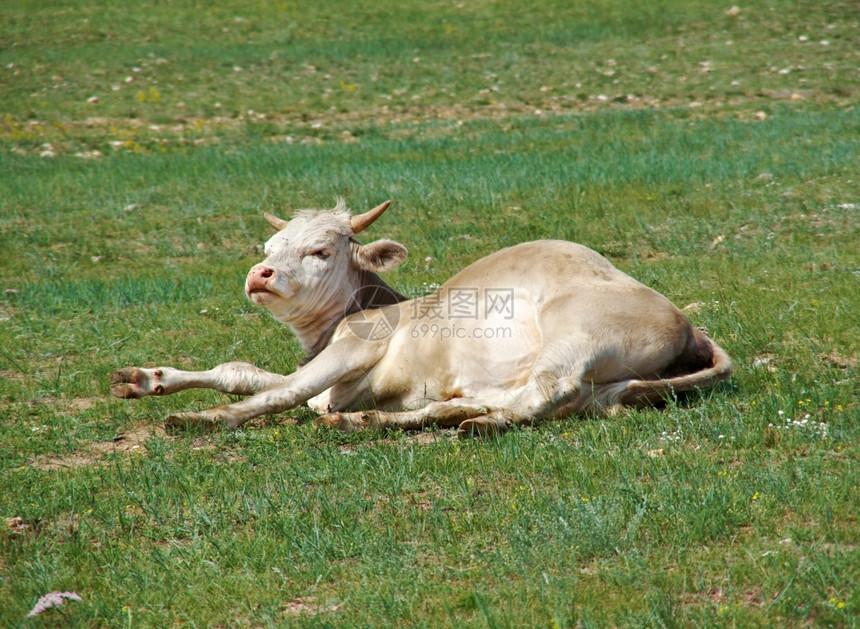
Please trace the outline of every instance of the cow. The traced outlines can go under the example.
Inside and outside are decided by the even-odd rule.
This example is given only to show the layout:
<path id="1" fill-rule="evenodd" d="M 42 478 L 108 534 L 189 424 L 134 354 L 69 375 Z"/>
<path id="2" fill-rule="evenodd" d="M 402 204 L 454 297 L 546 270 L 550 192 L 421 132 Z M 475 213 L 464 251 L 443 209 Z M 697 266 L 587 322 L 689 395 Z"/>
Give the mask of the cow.
<path id="1" fill-rule="evenodd" d="M 614 267 L 606 258 L 584 246 L 563 240 L 541 240 L 514 245 L 477 260 L 426 296 L 410 300 L 389 286 L 378 274 L 396 267 L 408 257 L 405 246 L 387 239 L 362 244 L 355 238 L 389 208 L 389 200 L 364 214 L 352 215 L 341 198 L 333 210 L 301 210 L 289 221 L 264 213 L 276 232 L 265 244 L 266 259 L 251 268 L 244 283 L 247 298 L 290 327 L 306 354 L 293 374 L 269 373 L 246 362 L 228 362 L 208 371 L 183 371 L 168 367 L 120 369 L 111 378 L 111 393 L 119 399 L 163 395 L 191 388 L 209 388 L 246 398 L 228 405 L 169 415 L 167 426 L 238 427 L 257 416 L 279 413 L 306 403 L 320 414 L 316 423 L 346 431 L 365 428 L 417 430 L 430 426 L 457 428 L 461 437 L 498 435 L 513 427 L 577 413 L 609 415 L 626 406 L 654 406 L 679 393 L 710 387 L 730 376 L 733 364 L 726 352 L 686 318 L 667 298 Z"/>

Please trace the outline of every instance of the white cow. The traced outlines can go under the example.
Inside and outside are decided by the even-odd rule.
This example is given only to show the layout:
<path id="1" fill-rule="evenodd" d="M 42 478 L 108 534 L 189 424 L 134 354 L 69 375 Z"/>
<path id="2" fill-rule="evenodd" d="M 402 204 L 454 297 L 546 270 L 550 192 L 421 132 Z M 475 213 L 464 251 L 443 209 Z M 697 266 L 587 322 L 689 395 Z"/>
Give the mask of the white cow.
<path id="1" fill-rule="evenodd" d="M 240 426 L 256 416 L 281 412 L 305 403 L 323 415 L 316 422 L 344 430 L 366 427 L 419 429 L 425 426 L 460 427 L 460 435 L 495 434 L 515 425 L 582 412 L 603 414 L 627 405 L 653 405 L 677 393 L 710 386 L 730 376 L 732 364 L 724 350 L 691 324 L 669 300 L 620 271 L 598 253 L 576 243 L 554 240 L 529 242 L 503 249 L 471 264 L 428 296 L 410 301 L 392 289 L 376 274 L 393 268 L 406 259 L 406 248 L 387 239 L 362 245 L 353 238 L 387 209 L 389 201 L 362 215 L 352 217 L 341 200 L 333 211 L 302 210 L 290 222 L 265 214 L 277 233 L 265 244 L 266 260 L 249 270 L 245 290 L 248 298 L 291 327 L 307 354 L 296 372 L 288 375 L 269 373 L 247 363 L 231 362 L 200 373 L 167 368 L 124 368 L 111 376 L 112 395 L 125 398 L 161 395 L 191 388 L 208 388 L 249 397 L 233 404 L 168 416 L 168 425 Z"/>

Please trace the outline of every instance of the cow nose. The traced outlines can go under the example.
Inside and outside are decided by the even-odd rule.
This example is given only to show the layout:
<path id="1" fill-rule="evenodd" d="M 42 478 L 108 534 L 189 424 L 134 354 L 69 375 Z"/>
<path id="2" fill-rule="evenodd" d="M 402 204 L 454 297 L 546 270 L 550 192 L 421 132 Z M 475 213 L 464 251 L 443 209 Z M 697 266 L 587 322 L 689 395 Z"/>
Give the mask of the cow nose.
<path id="1" fill-rule="evenodd" d="M 249 295 L 254 292 L 259 291 L 269 291 L 268 283 L 275 275 L 274 269 L 261 265 L 256 265 L 249 271 L 246 282 L 246 291 Z"/>
<path id="2" fill-rule="evenodd" d="M 271 278 L 274 274 L 274 270 L 268 267 L 259 265 L 252 268 L 249 274 L 252 277 L 256 277 L 260 278 L 265 279 Z"/>

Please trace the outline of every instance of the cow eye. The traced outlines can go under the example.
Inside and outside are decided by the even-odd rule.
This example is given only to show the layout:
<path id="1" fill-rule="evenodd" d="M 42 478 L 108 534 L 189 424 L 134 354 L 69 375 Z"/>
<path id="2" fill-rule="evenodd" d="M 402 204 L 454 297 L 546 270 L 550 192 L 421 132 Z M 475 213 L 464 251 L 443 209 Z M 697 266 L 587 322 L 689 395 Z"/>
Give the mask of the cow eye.
<path id="1" fill-rule="evenodd" d="M 312 253 L 312 255 L 320 259 L 324 260 L 330 257 L 330 253 L 325 250 L 321 249 Z"/>

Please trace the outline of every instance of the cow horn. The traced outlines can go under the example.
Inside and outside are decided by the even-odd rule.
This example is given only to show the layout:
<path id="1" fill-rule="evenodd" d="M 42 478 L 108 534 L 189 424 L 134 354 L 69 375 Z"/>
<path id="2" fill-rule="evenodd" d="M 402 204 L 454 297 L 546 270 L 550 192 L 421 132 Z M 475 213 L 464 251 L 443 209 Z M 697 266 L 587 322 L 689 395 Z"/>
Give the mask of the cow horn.
<path id="1" fill-rule="evenodd" d="M 288 225 L 288 221 L 277 217 L 267 212 L 264 212 L 264 218 L 268 221 L 270 225 L 279 231 L 283 229 Z"/>
<path id="2" fill-rule="evenodd" d="M 359 215 L 351 216 L 350 221 L 351 227 L 354 234 L 357 234 L 369 227 L 390 205 L 391 201 L 390 200 L 384 202 L 378 206 L 367 212 Z"/>

